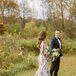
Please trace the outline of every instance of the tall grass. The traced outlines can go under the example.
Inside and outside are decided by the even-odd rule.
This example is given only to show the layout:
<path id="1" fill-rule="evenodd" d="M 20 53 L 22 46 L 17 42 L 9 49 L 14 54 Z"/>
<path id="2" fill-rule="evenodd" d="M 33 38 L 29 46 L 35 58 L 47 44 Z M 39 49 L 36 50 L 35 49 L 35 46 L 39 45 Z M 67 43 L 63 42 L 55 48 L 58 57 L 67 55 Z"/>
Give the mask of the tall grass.
<path id="1" fill-rule="evenodd" d="M 24 74 L 27 76 L 31 76 L 29 75 L 33 76 L 34 72 L 35 73 L 37 66 L 37 57 L 39 53 L 39 50 L 37 48 L 37 33 L 39 32 L 37 32 L 35 37 L 30 37 L 29 35 L 29 33 L 28 33 L 27 33 L 29 37 L 25 36 L 24 34 L 23 38 L 21 34 L 14 33 L 13 36 L 10 32 L 10 34 L 6 33 L 4 35 L 0 36 L 0 76 L 14 76 L 18 74 L 16 73 L 20 73 L 25 72 L 28 74 Z M 72 39 L 66 38 L 68 39 L 63 39 L 63 50 L 64 54 L 67 54 L 72 55 L 76 53 L 76 43 L 74 39 Z M 68 69 L 76 70 L 71 68 L 73 67 L 68 68 L 70 67 L 60 70 L 61 72 L 59 73 L 60 75 L 61 76 L 62 73 L 66 71 L 67 68 Z M 48 45 L 50 44 L 50 40 L 48 35 L 50 34 L 47 34 L 47 38 L 46 40 Z M 29 71 L 28 73 L 29 70 L 32 72 L 28 75 Z M 65 63 L 67 64 L 67 59 Z M 68 76 L 70 75 L 65 74 Z M 30 34 L 32 34 L 32 32 L 30 33 Z M 35 36 L 34 32 L 33 33 Z M 70 70 L 67 71 L 68 72 Z M 33 75 L 32 73 L 33 71 Z"/>
<path id="2" fill-rule="evenodd" d="M 35 67 L 34 61 L 35 62 L 33 59 L 33 56 L 37 54 L 34 53 L 38 52 L 35 50 L 37 49 L 36 46 L 37 45 L 36 42 L 36 38 L 32 39 L 29 39 L 27 40 L 23 38 L 19 38 L 21 37 L 17 34 L 11 35 L 7 34 L 9 35 L 0 36 L 0 71 L 1 69 L 0 74 L 2 76 L 10 76 L 16 74 L 16 73 L 21 71 L 25 69 L 29 69 L 29 67 Z"/>

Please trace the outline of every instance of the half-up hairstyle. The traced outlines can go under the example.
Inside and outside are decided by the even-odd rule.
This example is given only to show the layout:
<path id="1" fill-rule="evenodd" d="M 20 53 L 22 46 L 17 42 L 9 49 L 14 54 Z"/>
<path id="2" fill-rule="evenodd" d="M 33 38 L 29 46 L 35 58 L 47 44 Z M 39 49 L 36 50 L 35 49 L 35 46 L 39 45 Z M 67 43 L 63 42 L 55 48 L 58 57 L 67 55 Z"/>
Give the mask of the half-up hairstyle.
<path id="1" fill-rule="evenodd" d="M 38 41 L 38 46 L 36 46 L 40 49 L 41 42 L 46 38 L 46 32 L 45 31 L 41 31 L 39 34 Z"/>

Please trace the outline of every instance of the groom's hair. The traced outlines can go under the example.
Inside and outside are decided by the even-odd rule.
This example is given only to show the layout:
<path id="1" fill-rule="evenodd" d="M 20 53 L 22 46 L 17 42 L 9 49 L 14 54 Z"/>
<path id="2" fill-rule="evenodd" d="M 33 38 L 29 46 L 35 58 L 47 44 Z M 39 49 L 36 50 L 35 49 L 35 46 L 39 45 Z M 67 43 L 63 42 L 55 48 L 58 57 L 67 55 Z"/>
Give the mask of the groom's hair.
<path id="1" fill-rule="evenodd" d="M 61 30 L 57 29 L 56 28 L 55 33 L 57 31 L 61 32 Z"/>

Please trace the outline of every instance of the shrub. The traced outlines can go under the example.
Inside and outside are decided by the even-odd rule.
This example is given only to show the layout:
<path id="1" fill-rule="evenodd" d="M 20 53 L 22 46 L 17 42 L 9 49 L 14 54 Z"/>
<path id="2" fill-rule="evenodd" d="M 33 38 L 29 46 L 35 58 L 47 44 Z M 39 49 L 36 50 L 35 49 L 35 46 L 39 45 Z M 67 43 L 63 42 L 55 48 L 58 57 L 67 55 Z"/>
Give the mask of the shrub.
<path id="1" fill-rule="evenodd" d="M 4 33 L 6 29 L 4 24 L 2 23 L 0 23 L 0 34 L 4 34 Z"/>
<path id="2" fill-rule="evenodd" d="M 69 54 L 70 55 L 71 54 L 72 55 L 76 54 L 76 42 L 75 41 L 76 39 L 72 39 L 74 40 L 68 38 L 67 39 L 63 39 L 63 51 L 65 54 Z"/>
<path id="3" fill-rule="evenodd" d="M 21 25 L 17 23 L 9 25 L 7 25 L 7 31 L 10 33 L 14 34 L 15 33 L 19 33 L 21 30 Z"/>
<path id="4" fill-rule="evenodd" d="M 38 26 L 40 27 L 36 26 L 35 22 L 31 22 L 33 21 L 30 22 L 26 24 L 23 32 L 26 38 L 27 37 L 28 38 L 37 37 L 39 32 L 46 29 L 45 28 L 44 26 Z"/>

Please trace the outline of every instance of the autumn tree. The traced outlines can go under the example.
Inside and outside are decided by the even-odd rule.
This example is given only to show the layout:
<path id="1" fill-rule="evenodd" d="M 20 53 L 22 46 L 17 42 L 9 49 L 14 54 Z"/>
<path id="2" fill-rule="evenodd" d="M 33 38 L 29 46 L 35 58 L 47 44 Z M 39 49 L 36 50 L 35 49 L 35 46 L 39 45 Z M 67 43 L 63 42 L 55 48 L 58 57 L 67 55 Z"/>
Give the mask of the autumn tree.
<path id="1" fill-rule="evenodd" d="M 1 18 L 2 18 L 3 24 L 6 20 L 5 18 L 7 18 L 7 17 L 13 17 L 14 16 L 14 17 L 17 16 L 18 12 L 19 9 L 18 8 L 19 7 L 17 3 L 16 0 L 0 0 L 0 14 L 1 14 Z M 10 19 L 11 19 L 11 18 Z M 12 20 L 11 21 L 12 21 Z"/>
<path id="2" fill-rule="evenodd" d="M 31 10 L 29 6 L 28 5 L 27 0 L 23 0 L 19 3 L 20 9 L 20 16 L 21 20 L 22 28 L 24 28 L 26 21 L 26 20 L 31 14 L 30 10 L 31 12 Z"/>

